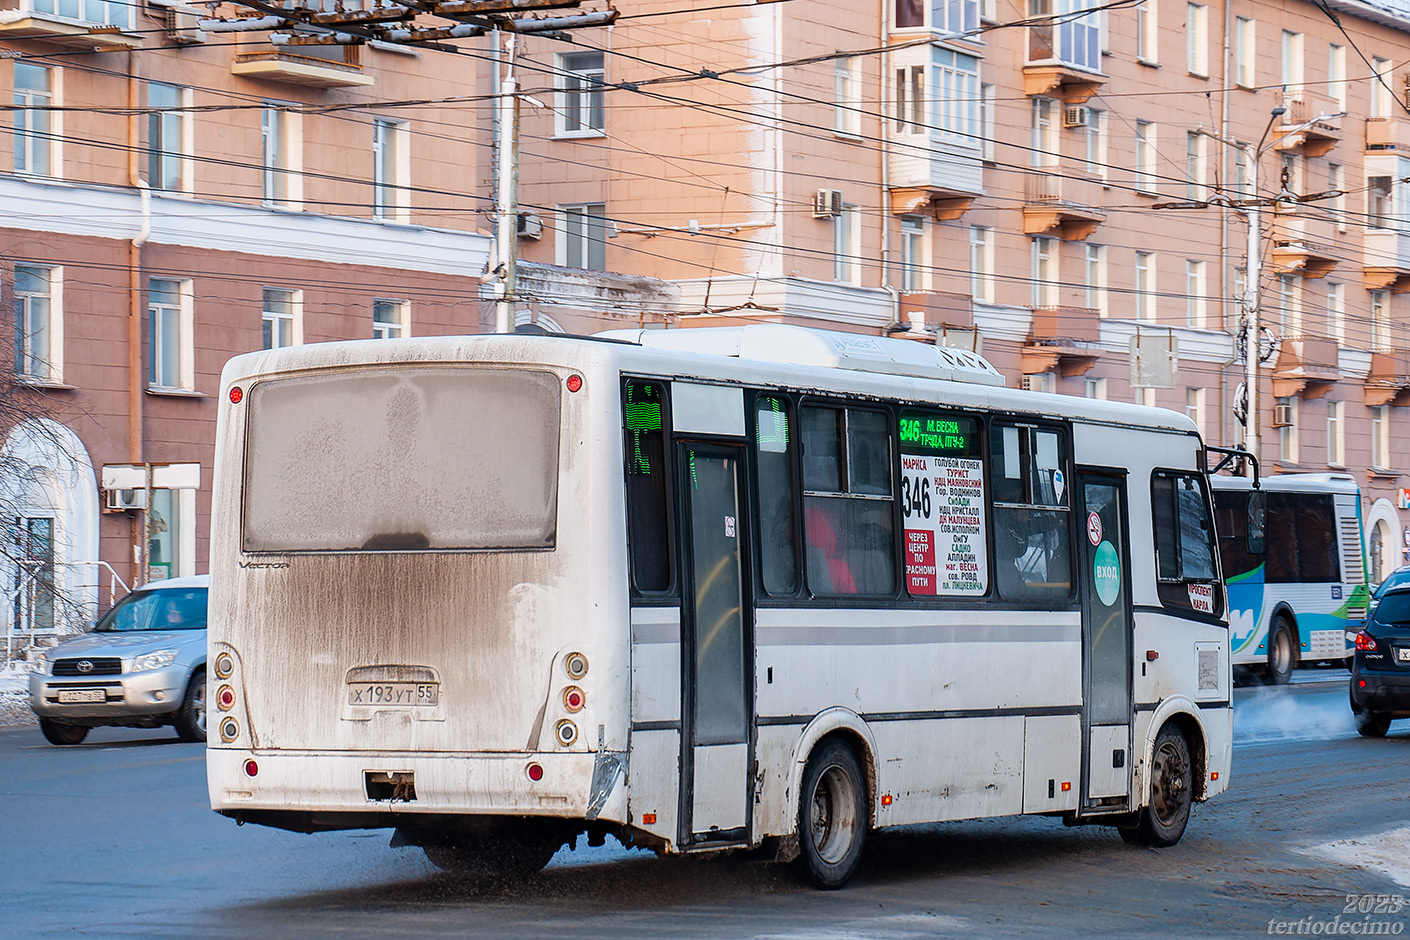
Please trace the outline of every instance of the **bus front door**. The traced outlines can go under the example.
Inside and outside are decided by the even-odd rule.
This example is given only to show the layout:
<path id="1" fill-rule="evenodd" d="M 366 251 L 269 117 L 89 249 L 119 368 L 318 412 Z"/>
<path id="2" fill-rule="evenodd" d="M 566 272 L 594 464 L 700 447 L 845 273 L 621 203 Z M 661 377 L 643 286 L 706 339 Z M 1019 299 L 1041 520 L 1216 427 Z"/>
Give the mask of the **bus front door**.
<path id="1" fill-rule="evenodd" d="M 1083 639 L 1085 775 L 1083 808 L 1126 807 L 1129 801 L 1131 772 L 1132 621 L 1129 590 L 1129 553 L 1125 510 L 1126 484 L 1124 476 L 1084 470 L 1080 475 L 1083 511 L 1082 522 Z"/>
<path id="2" fill-rule="evenodd" d="M 683 516 L 682 537 L 683 647 L 681 797 L 681 839 L 684 844 L 719 844 L 746 840 L 749 821 L 749 779 L 752 682 L 750 595 L 746 585 L 743 447 L 687 442 L 678 444 Z"/>

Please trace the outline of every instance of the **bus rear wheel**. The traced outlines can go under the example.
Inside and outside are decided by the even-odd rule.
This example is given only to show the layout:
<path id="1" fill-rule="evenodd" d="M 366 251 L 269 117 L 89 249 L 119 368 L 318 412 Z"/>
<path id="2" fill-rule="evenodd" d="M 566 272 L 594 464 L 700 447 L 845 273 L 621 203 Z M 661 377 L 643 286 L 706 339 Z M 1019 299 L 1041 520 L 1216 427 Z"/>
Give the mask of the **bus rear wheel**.
<path id="1" fill-rule="evenodd" d="M 1180 841 L 1189 819 L 1193 795 L 1193 767 L 1188 742 L 1177 728 L 1167 724 L 1156 738 L 1152 759 L 1149 803 L 1135 814 L 1135 826 L 1120 829 L 1123 839 L 1130 844 L 1152 847 L 1169 847 Z"/>
<path id="2" fill-rule="evenodd" d="M 1289 682 L 1296 660 L 1296 656 L 1292 625 L 1286 617 L 1280 615 L 1275 619 L 1268 643 L 1268 660 L 1265 675 L 1266 683 L 1272 685 L 1283 685 Z"/>
<path id="3" fill-rule="evenodd" d="M 858 867 L 867 829 L 867 804 L 865 783 L 855 754 L 844 742 L 835 739 L 823 742 L 811 756 L 803 774 L 798 814 L 799 864 L 805 877 L 820 889 L 832 890 L 842 887 L 852 876 Z"/>

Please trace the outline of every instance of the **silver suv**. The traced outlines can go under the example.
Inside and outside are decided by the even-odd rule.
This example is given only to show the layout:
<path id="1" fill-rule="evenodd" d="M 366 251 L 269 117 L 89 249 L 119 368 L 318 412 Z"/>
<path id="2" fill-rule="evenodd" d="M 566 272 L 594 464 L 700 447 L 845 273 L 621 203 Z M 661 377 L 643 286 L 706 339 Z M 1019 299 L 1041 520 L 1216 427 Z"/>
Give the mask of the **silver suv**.
<path id="1" fill-rule="evenodd" d="M 183 741 L 206 741 L 206 642 L 208 575 L 153 582 L 128 594 L 105 614 L 92 631 L 44 651 L 31 663 L 30 702 L 46 739 L 57 746 L 82 743 L 92 726 L 158 727 L 172 724 Z"/>

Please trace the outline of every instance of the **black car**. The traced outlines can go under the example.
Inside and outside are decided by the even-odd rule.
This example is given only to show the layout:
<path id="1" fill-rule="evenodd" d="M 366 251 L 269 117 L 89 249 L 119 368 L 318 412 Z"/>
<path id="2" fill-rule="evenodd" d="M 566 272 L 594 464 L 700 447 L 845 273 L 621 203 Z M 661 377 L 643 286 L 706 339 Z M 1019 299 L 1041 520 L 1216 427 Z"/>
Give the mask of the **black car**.
<path id="1" fill-rule="evenodd" d="M 1358 732 L 1365 737 L 1381 737 L 1386 735 L 1391 720 L 1410 717 L 1410 585 L 1387 590 L 1356 638 L 1351 672 L 1350 693 L 1351 706 Z"/>

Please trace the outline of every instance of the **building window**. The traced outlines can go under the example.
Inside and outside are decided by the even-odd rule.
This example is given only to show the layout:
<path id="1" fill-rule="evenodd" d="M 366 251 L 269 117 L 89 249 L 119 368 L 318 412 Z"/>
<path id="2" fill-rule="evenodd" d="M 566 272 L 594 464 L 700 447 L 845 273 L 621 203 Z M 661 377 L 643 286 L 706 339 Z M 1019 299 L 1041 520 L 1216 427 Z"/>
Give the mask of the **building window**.
<path id="1" fill-rule="evenodd" d="M 847 136 L 858 136 L 861 131 L 861 121 L 862 105 L 860 90 L 860 68 L 856 59 L 852 57 L 836 59 L 834 66 L 834 129 L 836 133 Z"/>
<path id="2" fill-rule="evenodd" d="M 1346 322 L 1344 284 L 1329 281 L 1326 285 L 1327 299 L 1327 324 L 1328 334 L 1338 347 L 1344 347 L 1346 343 Z"/>
<path id="3" fill-rule="evenodd" d="M 301 208 L 302 197 L 301 164 L 300 115 L 271 102 L 266 102 L 262 115 L 263 181 L 263 201 L 265 205 L 296 209 Z"/>
<path id="4" fill-rule="evenodd" d="M 400 338 L 407 334 L 409 317 L 409 302 L 403 301 L 378 299 L 373 302 L 373 339 Z"/>
<path id="5" fill-rule="evenodd" d="M 1084 388 L 1084 393 L 1086 398 L 1096 400 L 1106 400 L 1108 395 L 1107 386 L 1107 379 L 1103 378 L 1089 378 L 1085 379 Z"/>
<path id="6" fill-rule="evenodd" d="M 1135 183 L 1138 190 L 1145 192 L 1155 192 L 1156 126 L 1151 122 L 1137 120 L 1135 130 L 1134 153 L 1134 168 L 1136 175 Z"/>
<path id="7" fill-rule="evenodd" d="M 1344 189 L 1345 175 L 1343 166 L 1335 163 L 1328 163 L 1328 190 L 1336 194 L 1326 202 L 1327 209 L 1336 224 L 1338 232 L 1346 233 L 1348 224 L 1346 210 L 1346 201 Z"/>
<path id="8" fill-rule="evenodd" d="M 979 27 L 979 0 L 934 0 L 932 8 L 933 28 L 946 33 L 960 34 L 972 32 Z"/>
<path id="9" fill-rule="evenodd" d="M 1086 171 L 1104 180 L 1107 175 L 1107 163 L 1106 140 L 1104 130 L 1106 112 L 1088 107 L 1086 124 L 1084 125 L 1085 153 Z"/>
<path id="10" fill-rule="evenodd" d="M 55 630 L 55 541 L 54 520 L 52 516 L 26 516 L 12 518 L 11 543 L 4 552 L 7 563 L 13 565 L 13 574 L 6 582 L 7 600 L 12 600 L 13 630 L 18 633 L 28 632 L 47 633 Z"/>
<path id="11" fill-rule="evenodd" d="M 152 503 L 149 512 L 149 524 L 148 579 L 155 580 L 195 574 L 195 489 L 162 489 L 151 490 Z"/>
<path id="12" fill-rule="evenodd" d="M 153 278 L 148 281 L 148 302 L 150 333 L 149 385 L 154 389 L 194 390 L 194 346 L 192 334 L 192 281 Z"/>
<path id="13" fill-rule="evenodd" d="M 1034 307 L 1055 306 L 1057 302 L 1057 260 L 1055 256 L 1055 239 L 1047 237 L 1034 237 L 1031 241 L 1031 302 Z"/>
<path id="14" fill-rule="evenodd" d="M 14 63 L 13 120 L 14 172 L 42 176 L 54 176 L 54 154 L 58 137 L 54 111 L 42 110 L 54 104 L 52 69 L 18 61 Z"/>
<path id="15" fill-rule="evenodd" d="M 1187 137 L 1186 172 L 1187 178 L 1186 197 L 1191 200 L 1201 200 L 1205 198 L 1205 184 L 1204 147 L 1206 138 L 1202 135 L 1190 132 Z"/>
<path id="16" fill-rule="evenodd" d="M 994 302 L 993 233 L 991 227 L 972 225 L 970 229 L 970 289 L 973 299 L 986 302 Z"/>
<path id="17" fill-rule="evenodd" d="M 133 29 L 135 4 L 113 0 L 32 0 L 26 5 L 36 13 L 46 13 L 75 19 L 90 23 L 109 25 L 128 30 Z"/>
<path id="18" fill-rule="evenodd" d="M 1234 188 L 1237 193 L 1246 197 L 1250 197 L 1254 195 L 1252 187 L 1252 164 L 1250 154 L 1242 149 L 1237 149 L 1234 156 L 1235 166 L 1235 177 Z"/>
<path id="19" fill-rule="evenodd" d="M 1388 176 L 1373 176 L 1368 178 L 1367 196 L 1368 202 L 1368 226 L 1373 229 L 1389 229 L 1395 227 L 1393 196 L 1394 190 L 1392 177 Z"/>
<path id="20" fill-rule="evenodd" d="M 1157 44 L 1157 17 L 1156 0 L 1142 0 L 1136 6 L 1137 58 L 1143 61 L 1153 63 L 1158 61 Z"/>
<path id="21" fill-rule="evenodd" d="M 1373 290 L 1369 292 L 1371 329 L 1371 349 L 1376 350 L 1389 350 L 1391 346 L 1391 330 L 1389 292 L 1385 290 Z"/>
<path id="22" fill-rule="evenodd" d="M 147 85 L 148 113 L 148 183 L 154 188 L 170 192 L 190 192 L 192 188 L 190 178 L 191 156 L 190 123 L 188 114 L 181 109 L 190 107 L 190 90 L 150 81 Z"/>
<path id="23" fill-rule="evenodd" d="M 62 331 L 61 300 L 62 268 L 25 265 L 16 265 L 15 270 L 14 293 L 15 324 L 14 367 L 16 375 L 23 380 L 41 383 L 58 383 L 62 382 L 61 369 Z"/>
<path id="24" fill-rule="evenodd" d="M 1295 464 L 1298 460 L 1298 435 L 1297 431 L 1298 411 L 1298 399 L 1294 396 L 1275 398 L 1275 407 L 1285 409 L 1287 423 L 1278 427 L 1279 451 L 1281 461 Z"/>
<path id="25" fill-rule="evenodd" d="M 1147 407 L 1156 407 L 1157 403 L 1156 394 L 1156 389 L 1151 387 L 1133 386 L 1133 403 Z"/>
<path id="26" fill-rule="evenodd" d="M 1098 4 L 1091 0 L 1028 0 L 1029 21 L 1027 62 L 1031 63 L 1058 62 L 1094 72 L 1101 71 L 1101 17 Z"/>
<path id="27" fill-rule="evenodd" d="M 1327 401 L 1327 433 L 1328 465 L 1334 467 L 1345 467 L 1345 403 L 1340 401 Z"/>
<path id="28" fill-rule="evenodd" d="M 1299 154 L 1285 152 L 1280 155 L 1280 177 L 1279 184 L 1288 191 L 1293 193 L 1305 191 L 1303 181 L 1304 163 Z"/>
<path id="29" fill-rule="evenodd" d="M 1136 318 L 1143 320 L 1154 320 L 1156 316 L 1154 290 L 1155 274 L 1153 253 L 1137 251 L 1135 255 L 1134 301 Z"/>
<path id="30" fill-rule="evenodd" d="M 1206 265 L 1205 261 L 1187 260 L 1185 276 L 1186 310 L 1186 326 L 1203 330 L 1206 324 Z"/>
<path id="31" fill-rule="evenodd" d="M 578 205 L 561 206 L 558 245 L 558 263 L 563 266 L 591 270 L 606 270 L 605 247 L 607 228 L 604 203 Z"/>
<path id="32" fill-rule="evenodd" d="M 1085 247 L 1085 307 L 1099 311 L 1099 315 L 1103 317 L 1108 315 L 1107 304 L 1106 283 L 1105 246 L 1087 243 Z"/>
<path id="33" fill-rule="evenodd" d="M 896 69 L 896 130 L 900 133 L 923 133 L 926 129 L 924 87 L 924 66 L 909 66 Z"/>
<path id="34" fill-rule="evenodd" d="M 1206 388 L 1187 388 L 1185 408 L 1186 414 L 1195 424 L 1201 436 L 1205 436 L 1205 416 Z"/>
<path id="35" fill-rule="evenodd" d="M 842 212 L 834 218 L 834 243 L 833 247 L 834 263 L 834 280 L 854 284 L 861 284 L 860 231 L 858 212 L 854 206 L 845 206 Z"/>
<path id="36" fill-rule="evenodd" d="M 1390 414 L 1388 405 L 1371 407 L 1371 460 L 1373 468 L 1379 470 L 1387 469 L 1390 463 L 1389 452 L 1390 434 L 1389 436 Z"/>
<path id="37" fill-rule="evenodd" d="M 409 166 L 409 135 L 406 123 L 377 118 L 373 123 L 373 159 L 374 165 L 372 213 L 374 218 L 404 223 L 409 220 L 408 204 Z"/>
<path id="38" fill-rule="evenodd" d="M 1187 3 L 1187 52 L 1188 72 L 1203 77 L 1209 75 L 1208 60 L 1208 10 L 1204 4 Z"/>
<path id="39" fill-rule="evenodd" d="M 1302 321 L 1301 284 L 1296 275 L 1278 275 L 1277 284 L 1277 312 L 1279 331 L 1283 337 L 1297 337 L 1302 335 Z"/>
<path id="40" fill-rule="evenodd" d="M 932 53 L 932 88 L 928 99 L 939 112 L 929 121 L 944 134 L 967 146 L 973 146 L 980 131 L 979 100 L 979 61 L 976 57 L 936 47 Z"/>
<path id="41" fill-rule="evenodd" d="M 264 287 L 262 320 L 263 330 L 263 349 L 273 349 L 296 345 L 302 342 L 301 314 L 302 304 L 302 291 Z"/>
<path id="42" fill-rule="evenodd" d="M 1056 115 L 1060 105 L 1055 99 L 1036 97 L 1032 100 L 1031 111 L 1031 162 L 1033 166 L 1052 166 L 1058 163 L 1058 147 Z"/>
<path id="43" fill-rule="evenodd" d="M 1392 116 L 1395 98 L 1391 83 L 1395 80 L 1392 74 L 1392 61 L 1378 56 L 1372 59 L 1373 76 L 1370 85 L 1370 118 L 1387 118 Z"/>
<path id="44" fill-rule="evenodd" d="M 1256 84 L 1256 34 L 1255 23 L 1251 18 L 1239 17 L 1235 21 L 1234 40 L 1234 72 L 1236 83 L 1245 88 L 1253 88 Z"/>
<path id="45" fill-rule="evenodd" d="M 558 58 L 557 136 L 600 136 L 605 128 L 605 116 L 603 86 L 605 75 L 603 54 L 599 52 L 561 53 Z"/>
<path id="46" fill-rule="evenodd" d="M 896 0 L 895 11 L 895 27 L 899 29 L 925 27 L 925 3 L 921 0 Z"/>
<path id="47" fill-rule="evenodd" d="M 981 135 L 980 146 L 982 159 L 991 162 L 995 160 L 995 112 L 997 100 L 996 86 L 989 84 L 982 84 L 980 99 L 980 131 Z"/>
<path id="48" fill-rule="evenodd" d="M 908 292 L 919 292 L 925 290 L 927 259 L 925 249 L 925 221 L 922 217 L 906 216 L 901 218 L 902 262 L 902 289 Z"/>
<path id="49" fill-rule="evenodd" d="M 1281 37 L 1281 82 L 1287 92 L 1297 100 L 1302 100 L 1304 76 L 1303 34 L 1284 30 Z"/>
<path id="50" fill-rule="evenodd" d="M 1344 46 L 1336 44 L 1330 44 L 1328 62 L 1328 81 L 1327 90 L 1328 96 L 1336 102 L 1339 110 L 1345 112 L 1347 105 L 1347 67 L 1346 50 Z"/>

